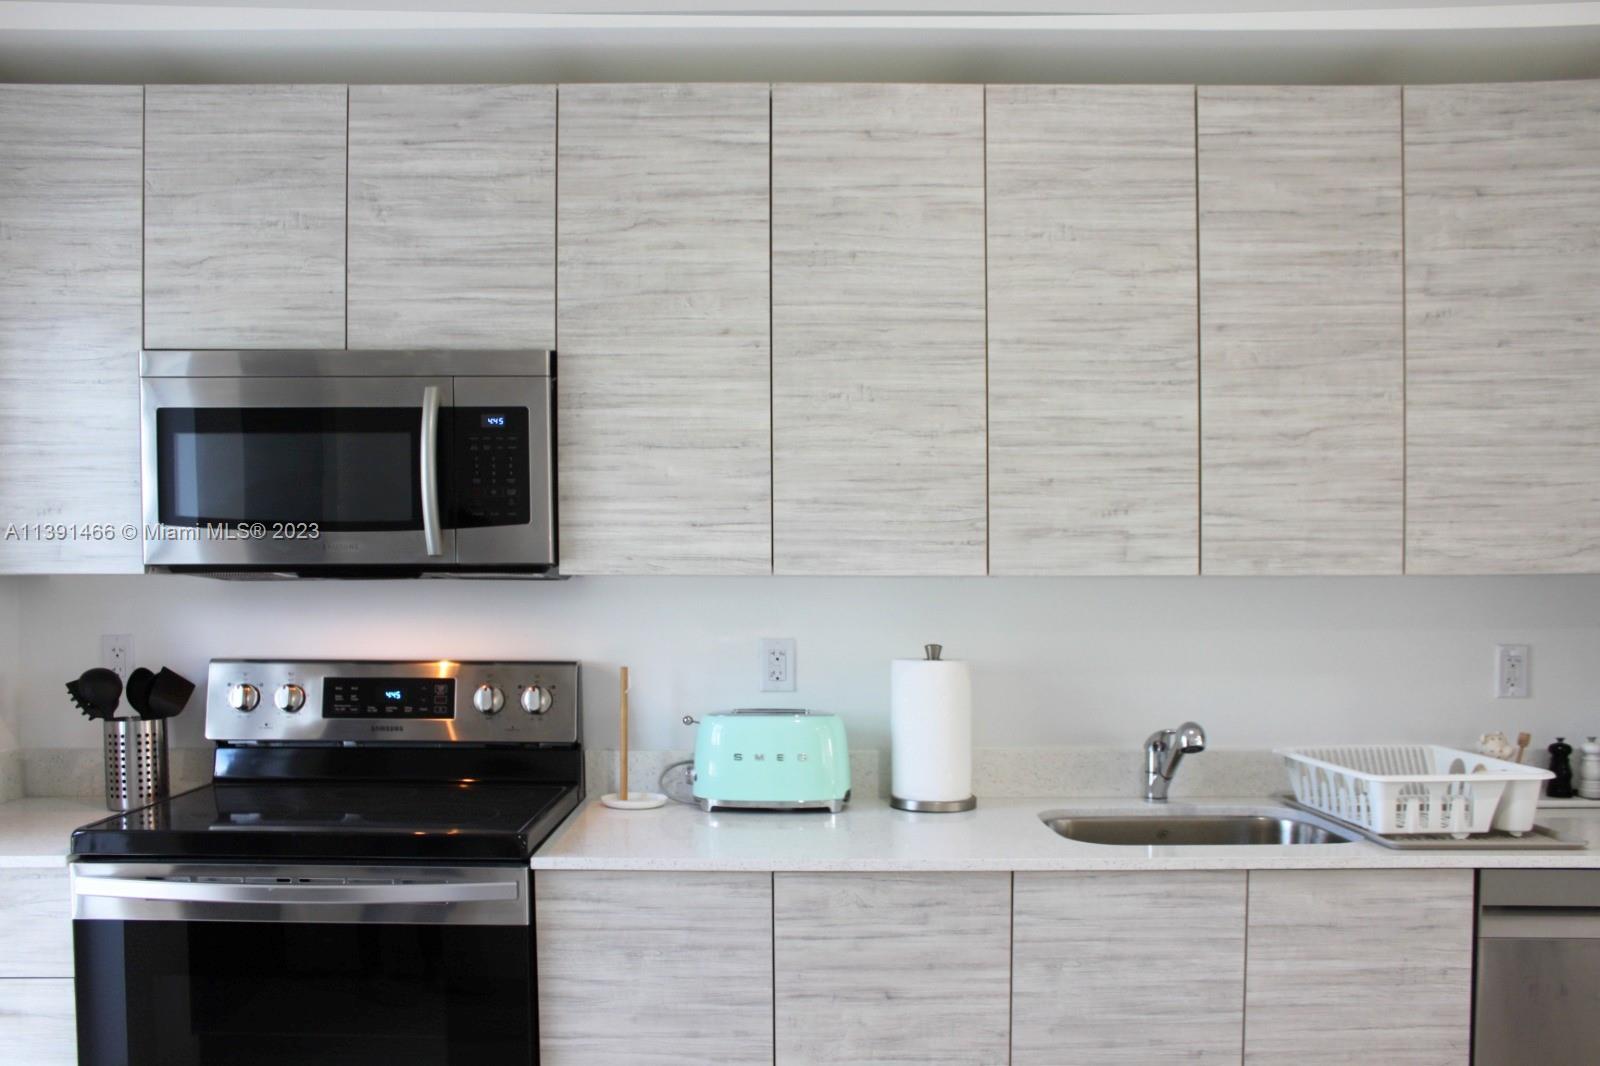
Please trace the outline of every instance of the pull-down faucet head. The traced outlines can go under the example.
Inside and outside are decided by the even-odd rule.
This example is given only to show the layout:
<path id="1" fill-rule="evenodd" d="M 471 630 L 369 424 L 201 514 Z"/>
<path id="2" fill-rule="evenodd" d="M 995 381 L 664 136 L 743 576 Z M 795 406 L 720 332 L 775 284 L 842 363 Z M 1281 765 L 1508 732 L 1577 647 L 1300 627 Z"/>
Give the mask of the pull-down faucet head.
<path id="1" fill-rule="evenodd" d="M 1146 762 L 1146 800 L 1154 802 L 1166 802 L 1170 783 L 1183 756 L 1187 754 L 1195 754 L 1205 750 L 1206 738 L 1203 728 L 1190 720 L 1176 729 L 1158 730 L 1148 738 L 1145 746 Z"/>

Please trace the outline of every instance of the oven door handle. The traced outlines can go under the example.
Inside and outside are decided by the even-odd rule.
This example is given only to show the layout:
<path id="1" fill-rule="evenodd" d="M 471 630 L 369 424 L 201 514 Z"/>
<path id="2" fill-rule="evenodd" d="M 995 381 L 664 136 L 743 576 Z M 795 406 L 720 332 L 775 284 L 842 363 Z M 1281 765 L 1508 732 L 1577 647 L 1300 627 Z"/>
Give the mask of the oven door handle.
<path id="1" fill-rule="evenodd" d="M 438 461 L 438 430 L 440 403 L 440 388 L 435 385 L 428 385 L 423 390 L 420 453 L 420 482 L 421 504 L 426 554 L 431 557 L 442 556 Z"/>
<path id="2" fill-rule="evenodd" d="M 512 901 L 519 899 L 520 886 L 516 881 L 452 883 L 398 883 L 333 885 L 222 883 L 137 878 L 79 877 L 73 886 L 76 895 L 152 901 L 204 903 L 279 905 L 415 905 Z"/>

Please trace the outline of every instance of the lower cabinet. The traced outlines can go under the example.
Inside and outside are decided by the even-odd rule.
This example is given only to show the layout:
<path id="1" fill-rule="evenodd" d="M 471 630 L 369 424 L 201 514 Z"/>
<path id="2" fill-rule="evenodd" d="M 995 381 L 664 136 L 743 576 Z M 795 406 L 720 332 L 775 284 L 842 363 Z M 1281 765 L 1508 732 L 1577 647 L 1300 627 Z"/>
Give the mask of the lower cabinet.
<path id="1" fill-rule="evenodd" d="M 535 910 L 541 1066 L 683 1066 L 754 1066 L 773 1063 L 773 938 L 772 875 L 763 873 L 537 871 L 535 875 Z"/>
<path id="2" fill-rule="evenodd" d="M 30 1066 L 71 1066 L 77 1062 L 74 993 L 73 981 L 69 978 L 15 979 L 0 979 L 0 1062 Z"/>
<path id="3" fill-rule="evenodd" d="M 1011 874 L 1003 872 L 910 874 L 780 873 L 774 876 L 774 965 L 776 1062 L 779 1066 L 842 1064 L 915 1064 L 919 1066 L 985 1066 L 1009 1061 Z"/>
<path id="4" fill-rule="evenodd" d="M 1240 1063 L 1244 1004 L 1246 874 L 1242 871 L 1158 873 L 1130 872 L 1018 873 L 1015 878 L 1012 1063 L 1021 1066 L 1162 1066 L 1171 1062 Z"/>
<path id="5" fill-rule="evenodd" d="M 22 867 L 0 868 L 0 1062 L 41 1066 L 70 1066 L 77 1061 L 69 887 L 65 866 L 45 868 Z"/>
<path id="6" fill-rule="evenodd" d="M 1249 877 L 1248 961 L 1245 1000 L 1245 1066 L 1346 1066 L 1351 1063 L 1381 1063 L 1385 1066 L 1466 1066 L 1470 1056 L 1474 911 L 1474 872 L 1470 870 L 1321 870 L 1313 871 L 1253 871 Z"/>
<path id="7" fill-rule="evenodd" d="M 1252 1066 L 1467 1066 L 1470 1057 L 1474 892 L 1472 869 L 967 873 L 729 873 L 539 871 L 534 878 L 542 1066 L 634 1066 L 702 1064 L 937 1066 L 1167 1066 L 1174 1061 Z M 12 980 L 7 985 L 70 983 Z"/>

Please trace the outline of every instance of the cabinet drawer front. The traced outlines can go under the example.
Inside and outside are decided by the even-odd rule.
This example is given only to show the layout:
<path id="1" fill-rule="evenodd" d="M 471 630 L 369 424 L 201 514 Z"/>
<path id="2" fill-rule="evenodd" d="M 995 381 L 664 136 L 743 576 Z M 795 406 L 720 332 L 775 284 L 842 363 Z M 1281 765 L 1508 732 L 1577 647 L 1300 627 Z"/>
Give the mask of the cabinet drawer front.
<path id="1" fill-rule="evenodd" d="M 74 1066 L 77 1062 L 74 987 L 71 979 L 0 979 L 0 1062 L 38 1066 Z"/>
<path id="2" fill-rule="evenodd" d="M 1020 873 L 1016 875 L 1013 938 L 1013 1063 L 1017 1066 L 1155 1066 L 1176 1061 L 1238 1064 L 1241 1056 L 1245 941 L 1246 875 L 1242 871 L 1145 873 L 1141 872 Z"/>
<path id="3" fill-rule="evenodd" d="M 70 894 L 65 866 L 58 868 L 24 868 L 0 869 L 0 946 L 0 978 L 71 978 L 73 974 L 72 933 L 70 914 Z"/>
<path id="4" fill-rule="evenodd" d="M 541 871 L 534 876 L 540 1051 L 541 1066 L 772 1066 L 772 883 L 770 874 Z"/>
<path id="5" fill-rule="evenodd" d="M 1465 1066 L 1469 1059 L 1475 878 L 1472 870 L 1316 870 L 1312 871 L 1252 871 L 1249 877 L 1245 1063 L 1249 1066 L 1344 1066 L 1351 1063 L 1383 1063 L 1387 1066 Z"/>
<path id="6" fill-rule="evenodd" d="M 989 872 L 961 874 L 776 874 L 774 880 L 774 949 L 777 1061 L 779 1066 L 901 1063 L 922 1066 L 979 1066 L 1006 1063 L 1009 1020 L 1010 874 Z"/>

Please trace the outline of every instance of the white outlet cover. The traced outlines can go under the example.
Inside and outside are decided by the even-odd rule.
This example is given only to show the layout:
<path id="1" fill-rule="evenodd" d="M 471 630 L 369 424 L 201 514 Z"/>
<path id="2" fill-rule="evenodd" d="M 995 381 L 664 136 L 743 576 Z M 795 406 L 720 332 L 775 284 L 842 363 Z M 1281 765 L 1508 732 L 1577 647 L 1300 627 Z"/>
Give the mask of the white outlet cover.
<path id="1" fill-rule="evenodd" d="M 1530 645 L 1517 644 L 1496 645 L 1496 699 L 1516 699 L 1529 698 L 1531 675 Z"/>
<path id="2" fill-rule="evenodd" d="M 796 658 L 796 642 L 794 638 L 763 638 L 760 647 L 761 692 L 795 692 Z"/>
<path id="3" fill-rule="evenodd" d="M 125 681 L 132 669 L 133 641 L 131 634 L 103 634 L 101 640 L 101 666 L 114 671 Z"/>

